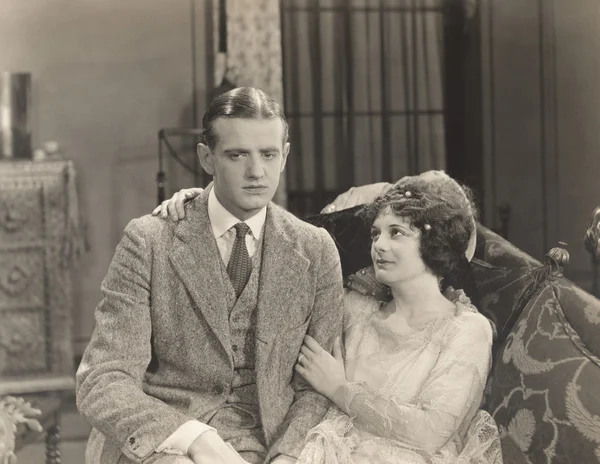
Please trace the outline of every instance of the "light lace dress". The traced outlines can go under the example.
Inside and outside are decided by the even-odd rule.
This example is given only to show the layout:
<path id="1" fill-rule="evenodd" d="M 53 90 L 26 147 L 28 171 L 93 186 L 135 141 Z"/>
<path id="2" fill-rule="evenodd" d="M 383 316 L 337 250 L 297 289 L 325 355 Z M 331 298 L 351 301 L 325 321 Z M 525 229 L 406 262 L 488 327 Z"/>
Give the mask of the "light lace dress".
<path id="1" fill-rule="evenodd" d="M 451 290 L 445 296 L 456 304 L 454 312 L 446 314 L 407 334 L 398 334 L 382 315 L 380 302 L 353 291 L 346 291 L 344 298 L 345 307 L 344 338 L 346 374 L 350 383 L 346 390 L 346 414 L 336 407 L 331 408 L 321 423 L 310 431 L 298 464 L 374 464 L 433 463 L 437 464 L 502 463 L 501 451 L 497 428 L 492 416 L 479 408 L 491 363 L 492 329 L 488 320 L 476 310 L 464 292 Z"/>

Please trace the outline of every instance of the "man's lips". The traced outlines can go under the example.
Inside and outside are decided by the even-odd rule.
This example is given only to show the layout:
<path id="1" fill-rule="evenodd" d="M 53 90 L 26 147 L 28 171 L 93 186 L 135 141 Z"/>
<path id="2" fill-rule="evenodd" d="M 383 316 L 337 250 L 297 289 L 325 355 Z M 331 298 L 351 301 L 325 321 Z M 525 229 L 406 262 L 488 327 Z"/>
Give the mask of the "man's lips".
<path id="1" fill-rule="evenodd" d="M 255 186 L 247 186 L 243 187 L 243 189 L 249 192 L 262 192 L 268 189 L 267 188 L 267 187 L 262 185 L 259 185 Z"/>

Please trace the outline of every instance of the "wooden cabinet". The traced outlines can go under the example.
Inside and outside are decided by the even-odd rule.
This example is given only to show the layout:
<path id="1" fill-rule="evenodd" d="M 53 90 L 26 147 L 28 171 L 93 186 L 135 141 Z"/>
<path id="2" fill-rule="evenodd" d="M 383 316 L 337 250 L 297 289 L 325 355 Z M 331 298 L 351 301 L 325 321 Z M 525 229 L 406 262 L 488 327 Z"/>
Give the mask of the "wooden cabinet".
<path id="1" fill-rule="evenodd" d="M 2 161 L 0 165 L 0 395 L 69 390 L 74 388 L 74 375 L 72 331 L 71 265 L 78 251 L 79 233 L 77 198 L 74 180 L 75 172 L 70 161 L 33 162 L 29 161 Z"/>

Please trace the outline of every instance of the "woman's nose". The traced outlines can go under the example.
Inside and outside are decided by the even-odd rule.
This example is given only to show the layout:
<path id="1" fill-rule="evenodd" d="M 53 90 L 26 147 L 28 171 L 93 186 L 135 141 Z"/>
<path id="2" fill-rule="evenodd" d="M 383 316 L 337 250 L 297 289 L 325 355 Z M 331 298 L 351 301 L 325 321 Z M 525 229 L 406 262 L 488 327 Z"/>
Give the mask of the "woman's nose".
<path id="1" fill-rule="evenodd" d="M 387 240 L 381 235 L 379 235 L 373 242 L 373 246 L 375 250 L 380 251 L 386 249 L 387 245 Z"/>

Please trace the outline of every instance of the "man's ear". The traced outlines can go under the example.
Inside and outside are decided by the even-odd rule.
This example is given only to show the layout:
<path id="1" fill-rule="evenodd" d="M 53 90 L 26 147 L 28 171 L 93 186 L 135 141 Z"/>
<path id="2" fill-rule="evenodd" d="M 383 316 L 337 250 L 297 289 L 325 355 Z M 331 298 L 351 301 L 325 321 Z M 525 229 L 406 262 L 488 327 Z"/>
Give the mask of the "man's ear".
<path id="1" fill-rule="evenodd" d="M 287 141 L 283 148 L 282 155 L 282 163 L 281 167 L 280 172 L 284 172 L 283 171 L 286 165 L 287 159 L 290 149 L 290 143 L 288 142 Z"/>
<path id="2" fill-rule="evenodd" d="M 214 159 L 211 151 L 209 147 L 202 143 L 197 144 L 197 154 L 199 158 L 200 163 L 205 171 L 210 175 L 214 175 L 215 170 L 214 167 Z"/>

